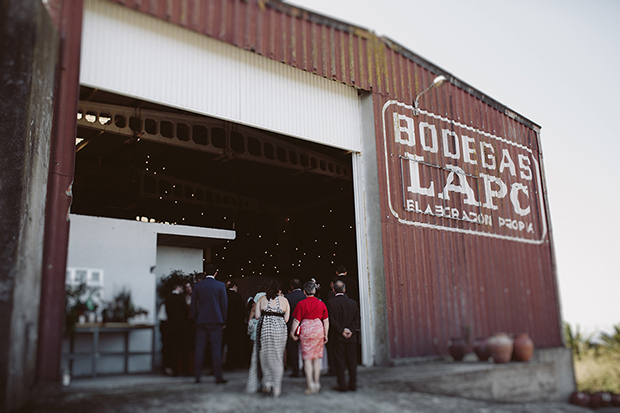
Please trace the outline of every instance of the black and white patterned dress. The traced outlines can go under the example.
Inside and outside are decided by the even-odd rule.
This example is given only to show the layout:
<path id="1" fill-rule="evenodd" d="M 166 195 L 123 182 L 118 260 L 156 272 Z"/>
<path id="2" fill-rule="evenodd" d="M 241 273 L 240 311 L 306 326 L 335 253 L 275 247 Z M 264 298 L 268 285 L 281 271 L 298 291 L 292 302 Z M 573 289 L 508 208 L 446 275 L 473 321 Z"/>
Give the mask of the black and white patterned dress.
<path id="1" fill-rule="evenodd" d="M 268 305 L 262 312 L 257 327 L 257 333 L 252 355 L 251 363 L 246 391 L 252 393 L 259 391 L 263 387 L 270 389 L 280 390 L 284 369 L 283 359 L 287 338 L 287 326 L 284 320 L 284 311 L 280 309 L 279 297 L 268 301 Z M 271 307 L 275 301 L 276 308 Z"/>

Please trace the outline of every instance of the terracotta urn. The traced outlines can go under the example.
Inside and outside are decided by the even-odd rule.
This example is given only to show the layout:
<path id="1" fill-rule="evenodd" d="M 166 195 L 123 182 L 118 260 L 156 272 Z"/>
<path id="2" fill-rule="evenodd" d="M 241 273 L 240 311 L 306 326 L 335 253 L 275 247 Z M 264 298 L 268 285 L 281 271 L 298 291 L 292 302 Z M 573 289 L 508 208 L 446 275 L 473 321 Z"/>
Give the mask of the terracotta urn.
<path id="1" fill-rule="evenodd" d="M 612 394 L 609 392 L 597 392 L 601 399 L 601 407 L 608 407 L 612 406 Z"/>
<path id="2" fill-rule="evenodd" d="M 490 349 L 488 345 L 488 338 L 481 337 L 476 339 L 473 344 L 473 348 L 475 353 L 480 361 L 488 361 L 491 356 Z"/>
<path id="3" fill-rule="evenodd" d="M 590 402 L 589 407 L 593 409 L 596 409 L 602 406 L 603 400 L 602 402 L 602 397 L 600 393 L 591 393 L 590 396 Z"/>
<path id="4" fill-rule="evenodd" d="M 452 338 L 448 343 L 448 349 L 450 354 L 455 361 L 462 361 L 467 352 L 467 343 L 464 338 L 458 337 L 460 338 Z"/>
<path id="5" fill-rule="evenodd" d="M 513 359 L 522 362 L 526 362 L 530 360 L 533 354 L 534 350 L 534 343 L 527 333 L 523 333 L 518 335 L 514 338 L 513 349 Z"/>
<path id="6" fill-rule="evenodd" d="M 570 397 L 569 400 L 570 403 L 578 406 L 589 407 L 590 403 L 590 396 L 588 393 L 582 392 L 573 392 Z"/>
<path id="7" fill-rule="evenodd" d="M 513 348 L 513 339 L 509 337 L 506 333 L 495 333 L 489 338 L 487 342 L 491 352 L 491 356 L 495 363 L 506 363 L 510 362 L 512 356 Z"/>

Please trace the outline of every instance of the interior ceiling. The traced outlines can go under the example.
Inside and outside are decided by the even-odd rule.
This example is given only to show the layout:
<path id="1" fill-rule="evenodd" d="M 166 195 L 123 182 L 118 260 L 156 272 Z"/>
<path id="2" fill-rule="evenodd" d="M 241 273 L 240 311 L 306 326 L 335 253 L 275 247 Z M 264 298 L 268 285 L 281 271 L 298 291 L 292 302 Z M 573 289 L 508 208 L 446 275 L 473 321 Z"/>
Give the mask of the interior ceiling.
<path id="1" fill-rule="evenodd" d="M 332 275 L 336 266 L 346 262 L 350 268 L 356 264 L 353 189 L 350 180 L 284 168 L 279 166 L 237 159 L 220 159 L 217 155 L 146 140 L 137 140 L 111 133 L 78 127 L 77 137 L 91 140 L 76 153 L 73 213 L 127 219 L 142 217 L 159 222 L 237 230 L 237 239 L 227 246 L 211 247 L 211 259 L 231 277 L 255 275 L 318 277 L 322 274 Z M 206 188 L 227 201 L 218 203 L 160 197 L 159 192 L 147 194 L 140 189 L 146 175 L 161 188 L 160 180 L 186 182 L 197 188 Z M 178 114 L 189 114 L 183 111 L 82 86 L 79 100 Z M 351 156 L 349 152 L 289 137 L 273 134 L 276 139 L 298 145 L 350 164 Z M 245 209 L 243 199 L 254 200 Z"/>

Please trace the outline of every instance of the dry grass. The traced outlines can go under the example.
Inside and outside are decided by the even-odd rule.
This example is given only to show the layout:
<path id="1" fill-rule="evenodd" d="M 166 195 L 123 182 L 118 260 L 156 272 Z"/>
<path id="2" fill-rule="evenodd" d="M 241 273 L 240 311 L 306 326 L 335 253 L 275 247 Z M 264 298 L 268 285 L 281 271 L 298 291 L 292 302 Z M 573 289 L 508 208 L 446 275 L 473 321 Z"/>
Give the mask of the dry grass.
<path id="1" fill-rule="evenodd" d="M 578 390 L 590 392 L 604 391 L 616 393 L 620 393 L 620 353 L 616 352 L 604 352 L 598 355 L 595 350 L 591 349 L 579 357 L 574 357 L 574 366 Z"/>

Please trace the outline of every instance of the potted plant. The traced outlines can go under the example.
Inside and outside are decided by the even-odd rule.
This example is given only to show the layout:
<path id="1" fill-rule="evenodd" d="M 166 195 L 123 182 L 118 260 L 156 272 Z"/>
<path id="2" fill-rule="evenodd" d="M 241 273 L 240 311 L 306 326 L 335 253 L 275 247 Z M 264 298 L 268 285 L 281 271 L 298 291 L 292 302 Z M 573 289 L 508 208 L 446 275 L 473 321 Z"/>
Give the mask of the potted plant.
<path id="1" fill-rule="evenodd" d="M 75 326 L 78 322 L 81 316 L 83 316 L 90 312 L 94 314 L 100 305 L 94 297 L 96 297 L 100 287 L 89 286 L 84 282 L 77 284 L 65 284 L 65 294 L 66 298 L 65 305 L 65 333 L 68 335 L 73 334 L 75 330 Z"/>

